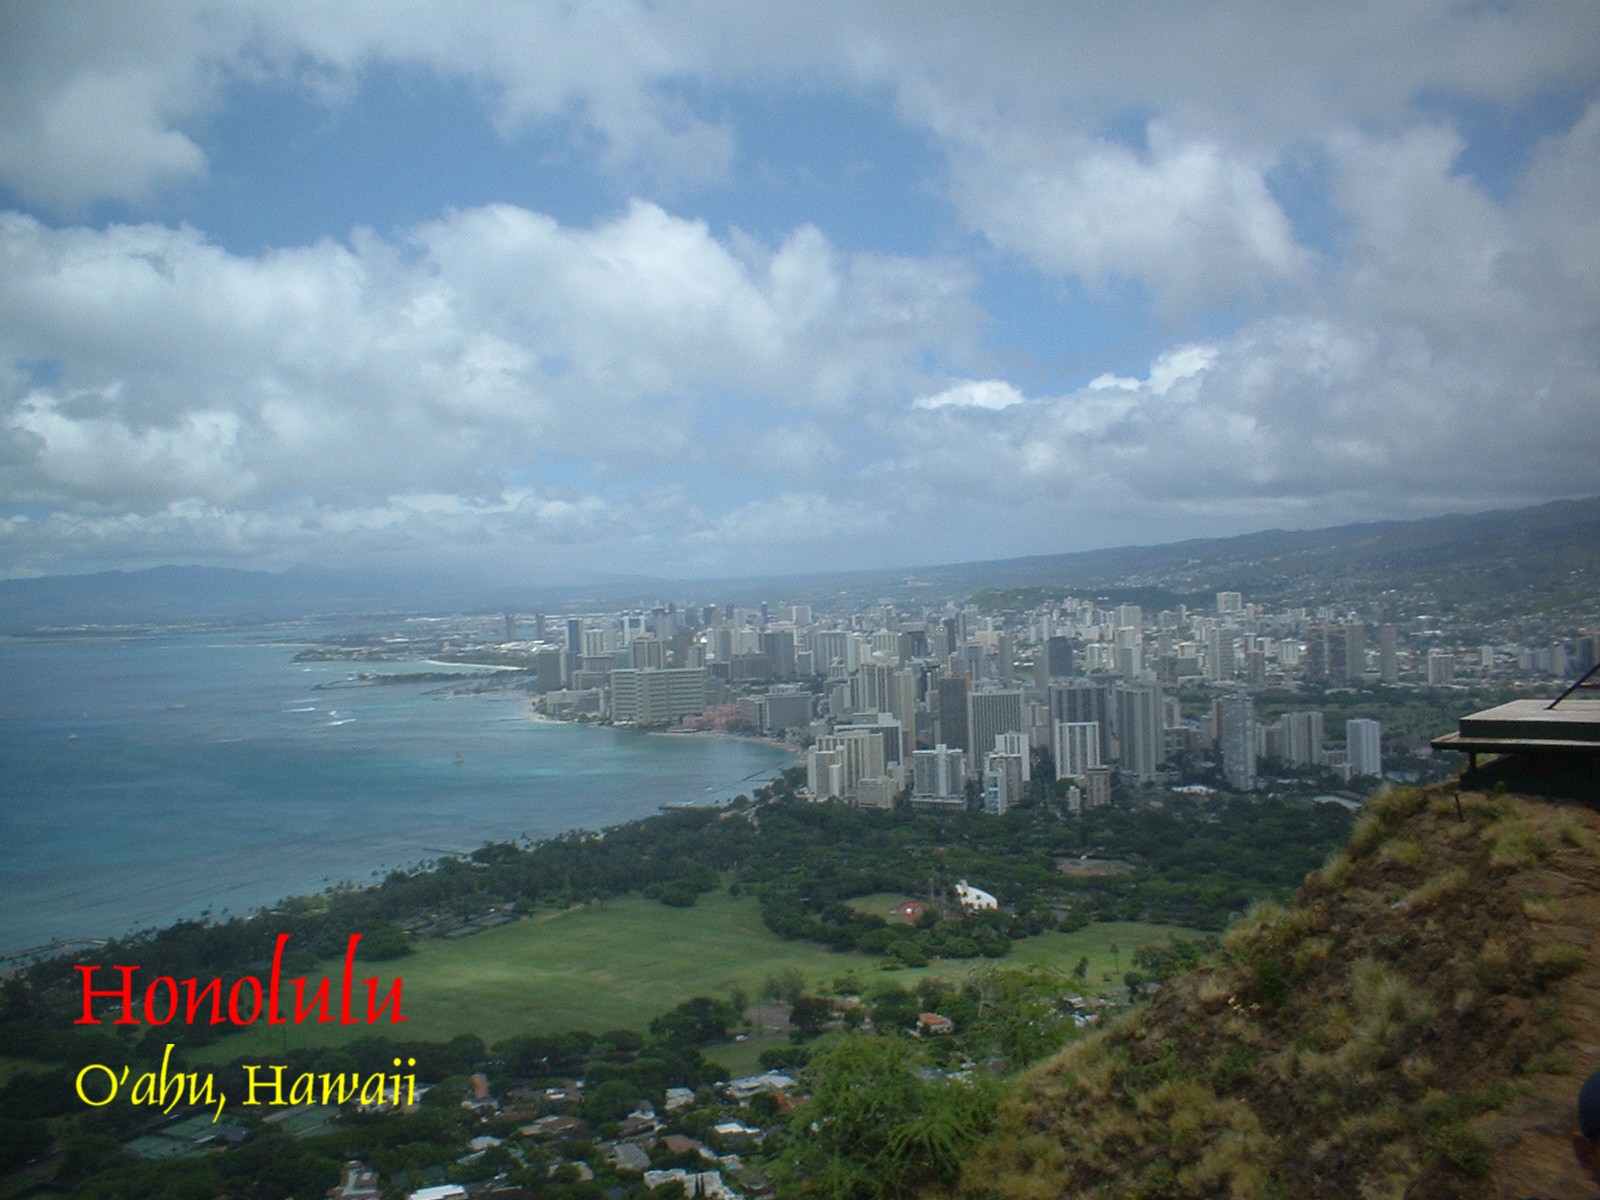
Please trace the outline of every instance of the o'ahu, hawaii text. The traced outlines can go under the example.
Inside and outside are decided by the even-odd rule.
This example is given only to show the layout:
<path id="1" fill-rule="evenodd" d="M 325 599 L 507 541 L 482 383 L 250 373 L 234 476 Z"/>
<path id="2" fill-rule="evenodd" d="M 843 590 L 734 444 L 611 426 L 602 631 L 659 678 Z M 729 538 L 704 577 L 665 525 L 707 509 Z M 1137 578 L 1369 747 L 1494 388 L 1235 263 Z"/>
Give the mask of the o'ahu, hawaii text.
<path id="1" fill-rule="evenodd" d="M 302 1073 L 289 1077 L 287 1067 L 279 1065 L 242 1064 L 247 1083 L 245 1106 L 272 1106 L 358 1103 L 371 1106 L 407 1107 L 416 1104 L 416 1082 L 414 1073 Z M 106 1107 L 124 1094 L 131 1105 L 156 1107 L 169 1114 L 182 1104 L 214 1106 L 212 1121 L 217 1122 L 228 1099 L 216 1086 L 214 1074 L 170 1069 L 174 1045 L 166 1045 L 159 1072 L 147 1070 L 135 1076 L 127 1065 L 119 1072 L 109 1065 L 96 1063 L 81 1068 L 74 1083 L 79 1100 L 92 1108 Z M 404 1065 L 415 1068 L 415 1057 L 404 1059 Z M 400 1069 L 403 1060 L 396 1056 L 392 1065 Z"/>
<path id="2" fill-rule="evenodd" d="M 83 1014 L 73 1024 L 101 1025 L 94 1011 L 95 1000 L 119 1000 L 120 1013 L 112 1025 L 165 1025 L 177 1019 L 192 1025 L 201 1017 L 209 1025 L 251 1025 L 264 1015 L 266 1024 L 304 1023 L 311 1017 L 319 1024 L 377 1024 L 386 1014 L 390 1024 L 406 1021 L 401 1011 L 402 980 L 396 976 L 380 1001 L 378 977 L 366 978 L 366 1014 L 363 1019 L 354 1008 L 355 992 L 354 970 L 355 954 L 362 935 L 353 933 L 348 940 L 336 1003 L 330 1011 L 332 980 L 323 976 L 308 990 L 308 980 L 303 976 L 287 981 L 287 990 L 281 977 L 282 959 L 290 934 L 279 934 L 267 980 L 249 974 L 238 979 L 225 989 L 220 977 L 205 981 L 158 976 L 144 985 L 139 1003 L 135 1001 L 134 978 L 139 965 L 113 965 L 110 970 L 121 975 L 120 985 L 102 989 L 94 986 L 98 966 L 75 966 L 83 981 Z M 283 1016 L 279 1004 L 292 993 L 291 1016 Z"/>

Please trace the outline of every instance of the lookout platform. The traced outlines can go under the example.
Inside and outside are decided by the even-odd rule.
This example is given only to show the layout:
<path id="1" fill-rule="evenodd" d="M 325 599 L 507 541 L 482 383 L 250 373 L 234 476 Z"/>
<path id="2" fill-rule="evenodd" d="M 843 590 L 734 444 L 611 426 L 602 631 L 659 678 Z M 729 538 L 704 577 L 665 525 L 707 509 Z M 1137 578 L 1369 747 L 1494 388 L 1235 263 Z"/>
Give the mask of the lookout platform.
<path id="1" fill-rule="evenodd" d="M 1530 780 L 1543 780 L 1549 785 L 1538 789 L 1550 794 L 1576 794 L 1586 799 L 1600 799 L 1600 683 L 1595 683 L 1596 670 L 1592 670 L 1554 701 L 1534 699 L 1516 700 L 1460 718 L 1458 732 L 1432 740 L 1434 749 L 1466 753 L 1470 764 L 1462 779 L 1473 786 L 1502 779 L 1526 788 Z M 1480 768 L 1479 756 L 1497 756 Z"/>

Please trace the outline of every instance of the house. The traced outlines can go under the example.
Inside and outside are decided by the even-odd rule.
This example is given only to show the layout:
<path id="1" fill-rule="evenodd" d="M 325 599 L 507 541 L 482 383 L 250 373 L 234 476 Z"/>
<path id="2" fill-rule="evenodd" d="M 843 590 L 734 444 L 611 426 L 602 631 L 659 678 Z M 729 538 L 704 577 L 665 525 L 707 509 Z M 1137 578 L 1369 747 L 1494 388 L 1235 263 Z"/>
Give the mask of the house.
<path id="1" fill-rule="evenodd" d="M 470 1076 L 471 1096 L 462 1102 L 462 1107 L 483 1116 L 491 1115 L 499 1109 L 499 1102 L 490 1092 L 487 1076 L 481 1073 L 476 1073 Z"/>
<path id="2" fill-rule="evenodd" d="M 710 1132 L 719 1139 L 725 1141 L 733 1141 L 754 1140 L 762 1138 L 763 1131 L 759 1127 L 749 1126 L 737 1120 L 727 1120 L 712 1126 Z"/>
<path id="3" fill-rule="evenodd" d="M 588 1127 L 583 1121 L 575 1117 L 563 1115 L 552 1115 L 540 1119 L 519 1129 L 519 1133 L 526 1137 L 571 1139 L 588 1135 Z"/>
<path id="4" fill-rule="evenodd" d="M 616 1142 L 608 1147 L 607 1154 L 611 1162 L 620 1170 L 642 1173 L 650 1168 L 650 1157 L 645 1150 L 630 1142 Z"/>
<path id="5" fill-rule="evenodd" d="M 553 1105 L 562 1105 L 575 1103 L 582 1099 L 581 1085 L 575 1080 L 564 1080 L 558 1084 L 545 1088 L 542 1094 L 546 1103 Z"/>
<path id="6" fill-rule="evenodd" d="M 674 1112 L 693 1105 L 695 1098 L 694 1092 L 690 1088 L 680 1087 L 670 1087 L 666 1090 L 665 1101 L 665 1107 L 668 1112 Z"/>
<path id="7" fill-rule="evenodd" d="M 970 886 L 964 878 L 956 884 L 957 899 L 965 910 L 972 911 L 998 910 L 997 898 L 991 894 Z"/>
<path id="8" fill-rule="evenodd" d="M 919 1015 L 917 1026 L 918 1035 L 952 1035 L 955 1030 L 954 1022 L 949 1018 L 937 1013 L 925 1012 Z"/>
<path id="9" fill-rule="evenodd" d="M 742 1195 L 727 1185 L 718 1171 L 688 1172 L 679 1167 L 666 1170 L 652 1170 L 643 1174 L 646 1186 L 653 1189 L 671 1182 L 677 1182 L 682 1186 L 687 1200 L 743 1200 Z"/>
<path id="10" fill-rule="evenodd" d="M 379 1200 L 382 1194 L 381 1179 L 379 1173 L 358 1160 L 349 1160 L 343 1165 L 339 1184 L 326 1193 L 328 1200 Z"/>
<path id="11" fill-rule="evenodd" d="M 726 1092 L 730 1099 L 743 1104 L 756 1095 L 765 1093 L 784 1094 L 798 1085 L 793 1078 L 775 1070 L 770 1070 L 759 1075 L 736 1079 L 726 1085 Z"/>
<path id="12" fill-rule="evenodd" d="M 714 1157 L 706 1147 L 696 1139 L 682 1134 L 671 1134 L 661 1139 L 661 1146 L 670 1154 L 675 1156 L 693 1153 L 706 1157 Z"/>
<path id="13" fill-rule="evenodd" d="M 436 1186 L 429 1186 L 413 1191 L 408 1194 L 407 1200 L 469 1200 L 469 1194 L 465 1188 L 457 1184 L 445 1184 Z"/>

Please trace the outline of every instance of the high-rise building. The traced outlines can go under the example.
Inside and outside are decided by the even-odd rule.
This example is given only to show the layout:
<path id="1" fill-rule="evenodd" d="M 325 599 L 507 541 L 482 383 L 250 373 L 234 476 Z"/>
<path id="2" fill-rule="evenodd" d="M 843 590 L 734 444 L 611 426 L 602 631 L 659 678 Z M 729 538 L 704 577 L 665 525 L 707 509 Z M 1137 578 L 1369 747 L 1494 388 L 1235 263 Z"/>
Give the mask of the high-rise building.
<path id="1" fill-rule="evenodd" d="M 1219 740 L 1221 744 L 1224 777 L 1231 786 L 1239 790 L 1252 790 L 1256 785 L 1256 734 L 1252 697 L 1244 693 L 1233 693 L 1221 699 L 1218 706 L 1220 719 Z"/>
<path id="2" fill-rule="evenodd" d="M 1117 745 L 1117 760 L 1122 771 L 1142 783 L 1154 780 L 1160 765 L 1166 758 L 1163 693 L 1159 684 L 1152 681 L 1119 684 L 1116 690 L 1114 707 Z"/>
<path id="3" fill-rule="evenodd" d="M 666 645 L 660 638 L 652 636 L 641 636 L 635 638 L 628 647 L 629 666 L 640 669 L 653 668 L 658 669 L 666 666 Z"/>
<path id="4" fill-rule="evenodd" d="M 1285 713 L 1281 719 L 1283 728 L 1283 761 L 1288 765 L 1302 767 L 1315 766 L 1320 763 L 1324 737 L 1324 717 L 1321 711 Z"/>
<path id="5" fill-rule="evenodd" d="M 956 749 L 971 750 L 969 731 L 968 708 L 968 683 L 966 677 L 959 675 L 948 675 L 938 678 L 936 690 L 938 741 Z"/>
<path id="6" fill-rule="evenodd" d="M 789 681 L 795 679 L 795 639 L 793 631 L 788 629 L 770 629 L 759 634 L 760 652 L 766 654 L 770 664 L 771 678 L 780 681 Z"/>
<path id="7" fill-rule="evenodd" d="M 887 662 L 863 662 L 856 674 L 856 684 L 854 706 L 856 710 L 872 713 L 892 711 L 891 702 L 895 667 Z"/>
<path id="8" fill-rule="evenodd" d="M 619 725 L 652 726 L 672 724 L 684 717 L 703 713 L 706 707 L 707 671 L 703 668 L 629 668 L 614 670 L 611 674 L 612 700 L 612 721 Z"/>
<path id="9" fill-rule="evenodd" d="M 958 809 L 965 806 L 966 757 L 960 750 L 941 744 L 930 750 L 917 750 L 913 755 L 912 807 L 917 808 L 943 808 Z"/>
<path id="10" fill-rule="evenodd" d="M 1208 630 L 1205 636 L 1206 656 L 1206 678 L 1214 682 L 1230 681 L 1234 676 L 1236 669 L 1235 657 L 1236 631 L 1227 627 L 1218 627 Z"/>
<path id="11" fill-rule="evenodd" d="M 1309 630 L 1305 658 L 1306 676 L 1310 681 L 1340 686 L 1350 683 L 1352 661 L 1364 663 L 1364 642 L 1361 627 L 1337 623 L 1327 623 L 1314 626 Z M 1354 678 L 1360 680 L 1359 666 Z"/>
<path id="12" fill-rule="evenodd" d="M 1426 662 L 1427 681 L 1430 686 L 1438 686 L 1452 684 L 1454 679 L 1455 655 L 1448 651 L 1439 649 L 1429 650 Z"/>
<path id="13" fill-rule="evenodd" d="M 1024 796 L 1023 770 L 1027 756 L 997 750 L 987 755 L 982 778 L 984 811 L 992 815 L 1002 815 L 1021 802 Z"/>
<path id="14" fill-rule="evenodd" d="M 882 761 L 887 767 L 904 762 L 902 729 L 898 721 L 891 713 L 864 714 L 859 712 L 850 724 L 835 724 L 834 735 L 852 734 L 867 731 L 880 740 Z"/>
<path id="15" fill-rule="evenodd" d="M 1223 591 L 1216 593 L 1216 610 L 1219 614 L 1223 614 L 1240 612 L 1243 608 L 1242 599 L 1242 594 L 1238 592 Z"/>
<path id="16" fill-rule="evenodd" d="M 1008 733 L 1021 733 L 1025 738 L 1029 729 L 1022 690 L 973 691 L 968 698 L 968 731 L 973 758 L 985 755 L 994 750 L 998 736 Z"/>
<path id="17" fill-rule="evenodd" d="M 1366 669 L 1365 646 L 1365 625 L 1353 622 L 1346 625 L 1345 644 L 1345 682 L 1359 684 L 1362 680 Z"/>
<path id="18" fill-rule="evenodd" d="M 1108 764 L 1089 768 L 1079 784 L 1082 794 L 1082 804 L 1088 808 L 1107 807 L 1111 803 L 1112 789 L 1111 783 L 1112 769 Z"/>
<path id="19" fill-rule="evenodd" d="M 1072 642 L 1068 637 L 1057 635 L 1046 639 L 1043 645 L 1042 659 L 1043 671 L 1036 671 L 1037 682 L 1042 684 L 1050 680 L 1071 678 L 1075 675 L 1076 665 Z"/>
<path id="20" fill-rule="evenodd" d="M 1099 722 L 1082 722 L 1056 721 L 1053 726 L 1052 748 L 1057 780 L 1071 779 L 1076 780 L 1083 778 L 1089 768 L 1102 765 Z"/>
<path id="21" fill-rule="evenodd" d="M 1013 682 L 1015 674 L 1015 639 L 1010 633 L 1001 633 L 996 637 L 994 645 L 995 653 L 995 676 L 1001 682 L 1008 685 Z"/>
<path id="22" fill-rule="evenodd" d="M 813 800 L 842 799 L 847 791 L 845 780 L 845 756 L 843 751 L 838 749 L 820 749 L 814 746 L 807 751 L 807 788 Z"/>
<path id="23" fill-rule="evenodd" d="M 778 734 L 788 730 L 806 730 L 810 723 L 814 710 L 814 697 L 798 685 L 788 685 L 773 690 L 756 701 L 757 723 L 764 733 Z"/>
<path id="24" fill-rule="evenodd" d="M 1378 721 L 1367 719 L 1351 719 L 1346 722 L 1347 759 L 1352 776 L 1370 776 L 1382 778 L 1381 749 L 1381 727 Z"/>
<path id="25" fill-rule="evenodd" d="M 832 665 L 837 662 L 843 665 L 847 671 L 853 668 L 852 639 L 848 630 L 820 630 L 812 633 L 811 638 L 815 668 L 820 673 L 827 674 Z"/>
<path id="26" fill-rule="evenodd" d="M 1024 783 L 1031 782 L 1031 734 L 1013 732 L 999 735 L 996 739 L 996 751 L 1016 756 L 1021 762 L 1021 778 Z"/>
<path id="27" fill-rule="evenodd" d="M 1047 693 L 1052 725 L 1058 722 L 1079 723 L 1093 723 L 1097 724 L 1100 741 L 1099 762 L 1109 764 L 1112 758 L 1109 684 L 1104 680 L 1075 679 L 1070 681 L 1050 683 Z"/>
<path id="28" fill-rule="evenodd" d="M 863 779 L 881 778 L 887 774 L 884 756 L 884 739 L 873 728 L 851 728 L 818 738 L 811 752 L 837 752 L 839 756 L 840 776 L 837 790 L 828 794 L 845 799 L 856 799 L 856 785 Z M 810 774 L 808 758 L 808 779 Z"/>
<path id="29" fill-rule="evenodd" d="M 1379 648 L 1379 664 L 1380 680 L 1384 683 L 1394 683 L 1398 681 L 1397 627 L 1392 624 L 1383 624 L 1378 628 Z"/>

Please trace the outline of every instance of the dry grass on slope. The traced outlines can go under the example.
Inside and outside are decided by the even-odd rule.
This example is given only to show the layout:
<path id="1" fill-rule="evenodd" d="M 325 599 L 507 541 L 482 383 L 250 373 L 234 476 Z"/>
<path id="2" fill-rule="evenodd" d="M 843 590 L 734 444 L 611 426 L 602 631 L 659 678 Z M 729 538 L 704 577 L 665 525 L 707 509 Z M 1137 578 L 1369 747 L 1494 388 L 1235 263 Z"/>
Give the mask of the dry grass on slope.
<path id="1" fill-rule="evenodd" d="M 1586 808 L 1515 797 L 1464 793 L 1398 791 L 1369 807 L 1345 851 L 1308 879 L 1290 908 L 1259 908 L 1238 925 L 1208 964 L 1171 984 L 1142 1012 L 1030 1073 L 1003 1114 L 1001 1130 L 968 1165 L 961 1194 L 986 1200 L 1070 1197 L 1122 1198 L 1229 1197 L 1238 1200 L 1317 1197 L 1407 1198 L 1588 1196 L 1594 1188 L 1578 1174 L 1566 1142 L 1577 1086 L 1600 1062 L 1600 970 L 1590 953 L 1600 907 L 1600 817 Z"/>

